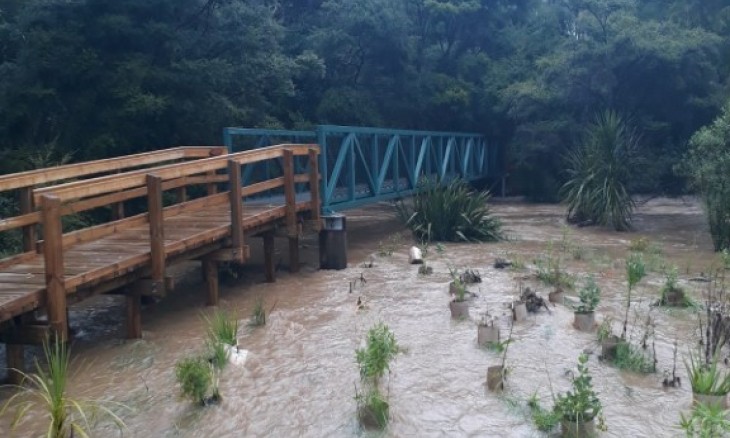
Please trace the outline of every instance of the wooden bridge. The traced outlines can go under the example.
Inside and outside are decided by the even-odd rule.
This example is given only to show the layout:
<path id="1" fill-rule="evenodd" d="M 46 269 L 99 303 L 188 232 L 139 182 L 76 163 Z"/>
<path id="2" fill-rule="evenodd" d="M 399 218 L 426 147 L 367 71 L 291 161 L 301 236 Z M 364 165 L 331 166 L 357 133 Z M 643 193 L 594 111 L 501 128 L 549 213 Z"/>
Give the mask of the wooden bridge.
<path id="1" fill-rule="evenodd" d="M 23 252 L 0 260 L 0 340 L 7 345 L 8 369 L 23 369 L 23 345 L 39 343 L 52 334 L 68 340 L 68 305 L 97 294 L 114 293 L 126 295 L 127 308 L 127 336 L 134 339 L 141 336 L 141 297 L 147 295 L 162 297 L 173 289 L 174 283 L 165 271 L 169 266 L 187 260 L 200 260 L 206 277 L 208 305 L 218 303 L 218 262 L 245 262 L 249 254 L 248 239 L 253 236 L 263 237 L 266 281 L 274 281 L 274 232 L 283 231 L 289 239 L 290 270 L 298 270 L 298 240 L 302 227 L 320 229 L 320 211 L 318 157 L 318 145 L 277 145 L 229 155 L 224 147 L 184 147 L 0 176 L 0 192 L 15 192 L 19 198 L 19 215 L 0 219 L 0 232 L 22 234 Z M 281 170 L 245 185 L 241 170 L 274 160 Z M 106 221 L 84 226 L 77 218 L 80 213 L 94 210 L 94 218 L 107 217 Z M 10 380 L 19 378 L 16 373 L 9 373 Z"/>

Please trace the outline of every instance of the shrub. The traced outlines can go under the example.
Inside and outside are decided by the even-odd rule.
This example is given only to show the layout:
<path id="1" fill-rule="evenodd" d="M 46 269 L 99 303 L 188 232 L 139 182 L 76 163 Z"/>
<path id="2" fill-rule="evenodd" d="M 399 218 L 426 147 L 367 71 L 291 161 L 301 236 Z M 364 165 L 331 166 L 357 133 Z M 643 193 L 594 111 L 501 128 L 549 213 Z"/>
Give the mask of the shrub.
<path id="1" fill-rule="evenodd" d="M 682 163 L 677 166 L 677 171 L 688 177 L 692 187 L 701 193 L 715 250 L 718 251 L 730 247 L 730 101 L 725 107 L 722 113 L 713 123 L 698 130 L 692 137 L 690 141 L 690 148 Z"/>
<path id="2" fill-rule="evenodd" d="M 564 394 L 559 394 L 556 401 L 555 410 L 560 413 L 563 419 L 575 423 L 589 421 L 601 414 L 602 410 L 601 403 L 593 389 L 591 377 L 587 366 L 588 356 L 584 354 L 580 354 L 578 361 L 578 376 L 574 377 L 572 383 L 573 389 Z"/>
<path id="3" fill-rule="evenodd" d="M 579 298 L 580 304 L 576 305 L 575 311 L 579 313 L 584 313 L 593 312 L 597 306 L 600 300 L 600 289 L 594 280 L 593 276 L 589 276 L 583 288 L 579 292 Z"/>
<path id="4" fill-rule="evenodd" d="M 605 111 L 597 116 L 595 120 L 586 130 L 582 145 L 571 152 L 567 158 L 568 180 L 561 189 L 561 197 L 568 205 L 568 220 L 572 222 L 592 222 L 600 225 L 613 227 L 617 231 L 629 229 L 634 205 L 627 186 L 631 177 L 631 161 L 638 143 L 638 137 L 621 116 L 612 111 Z"/>
<path id="5" fill-rule="evenodd" d="M 403 202 L 397 205 L 398 214 L 419 241 L 459 241 L 482 242 L 496 241 L 502 238 L 500 221 L 492 216 L 488 204 L 490 196 L 489 192 L 472 192 L 463 180 L 456 179 L 445 185 L 426 180 L 420 183 L 420 190 L 414 195 L 412 208 L 408 206 Z"/>
<path id="6" fill-rule="evenodd" d="M 356 360 L 360 367 L 361 378 L 371 380 L 376 387 L 379 380 L 389 368 L 389 363 L 400 350 L 394 335 L 389 329 L 387 325 L 380 323 L 370 329 L 368 333 L 366 347 L 356 350 Z"/>
<path id="7" fill-rule="evenodd" d="M 176 378 L 181 387 L 182 394 L 195 402 L 205 405 L 207 394 L 213 379 L 211 366 L 204 360 L 200 358 L 188 358 L 180 360 L 176 365 Z"/>

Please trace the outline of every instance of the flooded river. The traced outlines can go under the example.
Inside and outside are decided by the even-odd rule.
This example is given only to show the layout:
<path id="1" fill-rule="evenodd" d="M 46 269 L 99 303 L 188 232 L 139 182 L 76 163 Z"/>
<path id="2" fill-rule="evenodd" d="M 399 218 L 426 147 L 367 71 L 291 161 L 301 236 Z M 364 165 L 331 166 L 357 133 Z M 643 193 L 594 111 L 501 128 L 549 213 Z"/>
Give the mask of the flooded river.
<path id="1" fill-rule="evenodd" d="M 586 273 L 593 273 L 603 292 L 597 315 L 599 321 L 608 315 L 620 322 L 625 302 L 624 262 L 631 240 L 645 237 L 653 249 L 646 257 L 652 272 L 637 288 L 638 308 L 645 314 L 664 280 L 659 268 L 665 264 L 677 265 L 681 283 L 699 300 L 703 285 L 685 281 L 702 273 L 715 261 L 700 206 L 692 200 L 655 199 L 639 207 L 633 233 L 616 233 L 594 228 L 565 228 L 561 206 L 499 203 L 493 209 L 503 221 L 510 240 L 495 244 L 444 244 L 441 251 L 431 245 L 425 258 L 435 274 L 423 277 L 408 261 L 409 238 L 386 205 L 348 212 L 349 269 L 341 271 L 317 271 L 316 238 L 305 238 L 302 273 L 290 276 L 282 267 L 275 284 L 265 284 L 258 254 L 239 280 L 221 288 L 221 306 L 238 312 L 244 325 L 258 296 L 262 296 L 271 312 L 266 327 L 241 329 L 239 344 L 250 352 L 244 369 L 230 366 L 224 370 L 220 384 L 223 401 L 219 406 L 200 408 L 180 398 L 173 371 L 176 360 L 201 351 L 205 336 L 202 319 L 204 288 L 196 265 L 183 266 L 174 296 L 143 310 L 144 340 L 123 342 L 123 301 L 116 297 L 99 297 L 73 309 L 71 317 L 79 336 L 73 347 L 75 372 L 69 387 L 81 398 L 110 400 L 130 407 L 119 412 L 127 427 L 124 437 L 335 437 L 382 436 L 360 430 L 355 415 L 355 385 L 360 379 L 354 354 L 372 325 L 386 322 L 406 351 L 396 356 L 388 384 L 392 419 L 382 437 L 521 437 L 544 436 L 531 425 L 524 402 L 536 392 L 546 407 L 552 405 L 550 392 L 562 392 L 570 386 L 569 374 L 582 350 L 596 351 L 588 362 L 605 409 L 607 436 L 636 437 L 683 436 L 677 425 L 680 413 L 690 408 L 691 391 L 681 359 L 696 341 L 697 316 L 692 311 L 654 309 L 659 373 L 646 375 L 627 374 L 598 361 L 596 333 L 581 333 L 572 328 L 573 310 L 559 305 L 516 324 L 506 360 L 511 373 L 502 395 L 485 391 L 486 368 L 501 361 L 499 354 L 476 346 L 476 323 L 487 310 L 492 316 L 507 315 L 505 304 L 527 285 L 546 296 L 550 289 L 535 280 L 533 261 L 551 251 L 581 283 Z M 469 288 L 478 294 L 471 308 L 471 321 L 454 321 L 449 317 L 449 268 L 477 268 L 484 281 Z M 678 372 L 686 386 L 667 390 L 662 387 L 663 370 L 671 369 L 674 339 L 680 342 Z M 494 257 L 504 257 L 525 265 L 525 269 L 493 269 Z M 29 418 L 14 436 L 32 436 L 41 430 Z M 113 427 L 100 427 L 94 436 L 119 436 Z M 365 277 L 350 293 L 349 281 Z M 358 296 L 365 303 L 365 310 L 357 309 Z M 361 267 L 373 256 L 374 267 Z M 277 242 L 278 248 L 286 248 L 286 241 Z M 7 417 L 0 426 L 7 429 Z"/>

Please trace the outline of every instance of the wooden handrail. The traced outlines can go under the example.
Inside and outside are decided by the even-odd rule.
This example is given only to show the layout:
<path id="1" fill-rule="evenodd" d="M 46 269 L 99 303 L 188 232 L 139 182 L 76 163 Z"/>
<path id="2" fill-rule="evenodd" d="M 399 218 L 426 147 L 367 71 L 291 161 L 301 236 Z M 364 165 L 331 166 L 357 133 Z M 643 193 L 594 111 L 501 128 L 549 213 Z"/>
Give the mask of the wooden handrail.
<path id="1" fill-rule="evenodd" d="M 220 155 L 226 151 L 225 147 L 219 146 L 189 146 L 185 147 L 178 147 L 112 158 L 76 163 L 4 175 L 0 175 L 0 192 L 52 183 L 59 181 L 93 175 L 101 173 L 111 173 L 137 167 L 146 166 L 181 159 L 202 158 Z"/>
<path id="2" fill-rule="evenodd" d="M 318 149 L 317 145 L 286 145 L 273 146 L 216 157 L 198 160 L 191 162 L 173 164 L 154 168 L 155 174 L 166 180 L 204 173 L 217 170 L 226 169 L 228 160 L 234 160 L 242 165 L 270 159 L 282 157 L 283 150 L 288 149 L 295 155 L 308 155 L 310 147 Z M 42 194 L 52 193 L 63 201 L 79 199 L 141 186 L 145 185 L 145 175 L 149 172 L 149 168 L 136 171 L 126 172 L 120 175 L 112 175 L 45 188 L 35 190 L 34 195 L 37 200 Z"/>

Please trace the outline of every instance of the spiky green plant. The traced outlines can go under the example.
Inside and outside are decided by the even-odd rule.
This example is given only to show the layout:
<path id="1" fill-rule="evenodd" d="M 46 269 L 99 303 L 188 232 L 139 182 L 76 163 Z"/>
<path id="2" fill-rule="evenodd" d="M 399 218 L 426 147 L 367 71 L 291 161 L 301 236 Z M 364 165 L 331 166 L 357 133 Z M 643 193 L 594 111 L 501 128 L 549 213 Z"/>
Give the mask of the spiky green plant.
<path id="1" fill-rule="evenodd" d="M 730 435 L 730 411 L 717 404 L 696 403 L 693 407 L 689 416 L 681 415 L 681 420 L 679 425 L 686 433 L 688 437 L 707 438 L 712 438 Z"/>
<path id="2" fill-rule="evenodd" d="M 225 344 L 233 346 L 237 346 L 237 338 L 239 323 L 235 315 L 220 309 L 216 309 L 209 317 L 204 315 L 203 318 L 206 324 L 208 336 L 211 341 Z"/>
<path id="3" fill-rule="evenodd" d="M 608 110 L 597 115 L 594 122 L 587 127 L 582 144 L 567 155 L 568 180 L 561 189 L 561 198 L 568 204 L 568 219 L 577 222 L 591 221 L 600 225 L 613 227 L 617 231 L 630 229 L 632 215 L 635 205 L 627 188 L 631 175 L 631 163 L 639 138 L 619 114 L 613 111 Z"/>
<path id="4" fill-rule="evenodd" d="M 264 306 L 264 302 L 263 297 L 259 296 L 256 299 L 250 320 L 249 325 L 254 327 L 266 325 L 266 312 Z"/>
<path id="5" fill-rule="evenodd" d="M 49 438 L 69 438 L 75 435 L 88 438 L 97 421 L 102 418 L 108 418 L 121 430 L 125 428 L 124 422 L 108 406 L 110 402 L 101 403 L 97 401 L 79 400 L 70 397 L 67 390 L 70 373 L 70 353 L 66 344 L 57 338 L 53 342 L 45 341 L 43 347 L 47 367 L 41 366 L 39 362 L 35 363 L 36 372 L 29 374 L 19 371 L 23 377 L 23 385 L 16 387 L 20 390 L 7 400 L 0 410 L 0 416 L 4 415 L 6 411 L 14 409 L 15 413 L 11 427 L 13 431 L 29 413 L 31 408 L 35 408 L 48 422 L 45 435 Z M 40 422 L 39 417 L 34 417 L 34 423 Z M 114 404 L 119 407 L 124 408 L 122 404 Z"/>
<path id="6" fill-rule="evenodd" d="M 687 370 L 693 392 L 697 394 L 710 395 L 724 395 L 730 393 L 730 374 L 721 370 L 718 366 L 718 356 L 716 353 L 710 363 L 705 363 L 691 352 L 689 354 L 689 361 L 685 360 L 685 366 Z"/>
<path id="7" fill-rule="evenodd" d="M 491 195 L 487 192 L 472 192 L 467 183 L 459 179 L 455 179 L 446 184 L 425 180 L 419 183 L 419 191 L 414 195 L 412 207 L 403 202 L 397 205 L 398 214 L 405 224 L 414 234 L 418 240 L 427 242 L 438 241 L 454 241 L 485 242 L 496 241 L 502 239 L 501 222 L 492 215 L 488 203 Z"/>
<path id="8" fill-rule="evenodd" d="M 228 364 L 229 351 L 224 343 L 220 342 L 208 342 L 208 346 L 209 352 L 208 358 L 211 364 L 218 370 L 222 370 Z"/>

